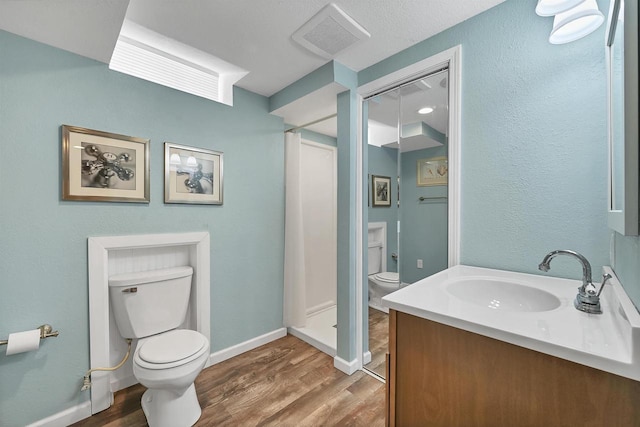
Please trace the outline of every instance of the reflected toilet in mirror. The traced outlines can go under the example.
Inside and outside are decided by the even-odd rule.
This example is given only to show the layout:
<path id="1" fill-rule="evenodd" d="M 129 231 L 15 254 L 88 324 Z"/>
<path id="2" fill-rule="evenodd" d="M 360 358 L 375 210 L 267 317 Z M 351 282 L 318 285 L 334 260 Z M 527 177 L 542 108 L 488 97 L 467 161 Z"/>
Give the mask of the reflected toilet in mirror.
<path id="1" fill-rule="evenodd" d="M 368 230 L 368 295 L 369 307 L 383 312 L 388 314 L 388 308 L 384 307 L 381 300 L 384 296 L 400 288 L 399 274 L 396 272 L 397 268 L 394 264 L 392 272 L 387 270 L 387 226 L 386 222 L 369 223 Z"/>

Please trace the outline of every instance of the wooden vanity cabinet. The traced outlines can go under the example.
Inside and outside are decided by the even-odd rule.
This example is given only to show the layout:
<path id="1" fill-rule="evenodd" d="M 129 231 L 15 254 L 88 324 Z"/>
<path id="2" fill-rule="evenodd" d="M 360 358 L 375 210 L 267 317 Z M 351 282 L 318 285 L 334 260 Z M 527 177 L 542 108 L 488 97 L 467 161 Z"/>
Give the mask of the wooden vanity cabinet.
<path id="1" fill-rule="evenodd" d="M 455 427 L 460 426 L 520 427 L 529 426 L 535 427 L 574 426 L 587 427 L 640 426 L 640 382 L 592 368 L 394 310 L 390 310 L 390 323 L 387 392 L 387 425 L 392 427 L 429 426 Z"/>

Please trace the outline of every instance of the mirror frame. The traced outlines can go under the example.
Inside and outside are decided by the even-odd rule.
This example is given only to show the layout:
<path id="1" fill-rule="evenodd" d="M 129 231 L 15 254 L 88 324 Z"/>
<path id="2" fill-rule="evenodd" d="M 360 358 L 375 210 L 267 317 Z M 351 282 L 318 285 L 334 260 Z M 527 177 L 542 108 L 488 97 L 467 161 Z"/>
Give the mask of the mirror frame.
<path id="1" fill-rule="evenodd" d="M 448 191 L 449 216 L 448 221 L 448 262 L 450 267 L 460 264 L 461 206 L 461 99 L 462 67 L 461 63 L 462 49 L 460 44 L 446 50 L 380 77 L 358 87 L 357 94 L 357 110 L 358 129 L 356 157 L 357 202 L 356 213 L 357 230 L 356 245 L 356 359 L 355 368 L 360 370 L 366 362 L 363 350 L 363 316 L 365 305 L 365 295 L 364 288 L 367 283 L 366 266 L 363 259 L 367 235 L 365 231 L 368 225 L 363 219 L 363 207 L 367 205 L 366 201 L 367 193 L 366 172 L 363 172 L 363 151 L 365 146 L 363 140 L 363 99 L 374 94 L 412 80 L 438 67 L 448 63 L 449 69 L 449 107 L 450 111 L 449 134 L 449 161 L 450 167 Z"/>
<path id="2" fill-rule="evenodd" d="M 615 33 L 622 0 L 611 0 L 605 41 L 606 45 L 608 132 L 608 226 L 622 235 L 639 235 L 639 147 L 638 104 L 639 100 L 638 91 L 638 2 L 634 0 L 626 1 L 624 5 L 624 83 L 624 145 L 623 149 L 624 157 L 623 192 L 621 196 L 623 200 L 623 210 L 613 210 L 613 194 L 612 190 L 613 182 L 613 129 L 612 86 L 613 78 L 611 70 L 612 66 L 612 46 L 614 42 Z"/>

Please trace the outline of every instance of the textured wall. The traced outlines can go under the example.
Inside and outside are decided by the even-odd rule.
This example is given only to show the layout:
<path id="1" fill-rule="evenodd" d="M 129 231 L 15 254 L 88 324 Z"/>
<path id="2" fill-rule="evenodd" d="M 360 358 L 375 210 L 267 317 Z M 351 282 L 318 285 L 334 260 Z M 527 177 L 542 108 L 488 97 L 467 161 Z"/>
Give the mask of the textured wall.
<path id="1" fill-rule="evenodd" d="M 369 202 L 368 215 L 368 222 L 387 222 L 387 271 L 398 272 L 398 263 L 391 256 L 393 252 L 398 253 L 397 223 L 398 218 L 396 178 L 398 174 L 398 150 L 391 148 L 385 148 L 367 145 L 368 157 L 368 198 Z M 377 175 L 386 176 L 391 178 L 391 207 L 373 207 L 371 201 L 373 197 L 371 186 L 371 175 Z M 364 256 L 367 257 L 366 246 Z"/>
<path id="2" fill-rule="evenodd" d="M 60 337 L 43 342 L 40 351 L 7 357 L 0 353 L 0 425 L 22 426 L 86 401 L 89 395 L 79 391 L 83 374 L 89 365 L 89 344 L 87 266 L 87 237 L 184 231 L 209 231 L 211 239 L 211 313 L 212 353 L 282 327 L 284 184 L 283 121 L 269 114 L 267 98 L 236 89 L 232 108 L 108 70 L 108 66 L 0 31 L 0 127 L 3 136 L 0 146 L 0 281 L 0 337 L 47 322 L 60 330 Z M 67 124 L 151 139 L 151 204 L 61 202 L 61 150 L 60 125 Z M 167 205 L 163 204 L 163 141 L 224 151 L 224 206 Z"/>
<path id="3" fill-rule="evenodd" d="M 548 251 L 560 248 L 574 249 L 584 254 L 592 262 L 595 272 L 608 263 L 609 237 L 606 221 L 606 79 L 604 55 L 604 26 L 589 36 L 573 43 L 555 46 L 547 42 L 553 19 L 536 16 L 534 1 L 509 0 L 485 12 L 360 72 L 359 83 L 363 84 L 459 44 L 462 48 L 462 169 L 461 260 L 463 264 L 496 268 L 538 274 L 537 265 Z M 551 275 L 579 278 L 582 270 L 575 260 L 564 257 L 553 261 Z M 599 1 L 600 10 L 608 11 L 608 1 Z"/>
<path id="4" fill-rule="evenodd" d="M 612 265 L 616 274 L 634 303 L 636 308 L 640 309 L 640 237 L 636 236 L 625 236 L 612 232 L 614 235 L 614 255 L 612 258 Z"/>
<path id="5" fill-rule="evenodd" d="M 402 153 L 401 158 L 401 195 L 400 218 L 401 222 L 400 245 L 400 260 L 401 280 L 405 283 L 412 283 L 448 268 L 448 204 L 446 200 L 431 200 L 420 202 L 418 197 L 447 197 L 447 186 L 417 187 L 416 180 L 417 160 L 427 158 L 447 156 L 447 146 L 443 146 Z M 417 259 L 423 259 L 423 269 L 417 268 Z"/>

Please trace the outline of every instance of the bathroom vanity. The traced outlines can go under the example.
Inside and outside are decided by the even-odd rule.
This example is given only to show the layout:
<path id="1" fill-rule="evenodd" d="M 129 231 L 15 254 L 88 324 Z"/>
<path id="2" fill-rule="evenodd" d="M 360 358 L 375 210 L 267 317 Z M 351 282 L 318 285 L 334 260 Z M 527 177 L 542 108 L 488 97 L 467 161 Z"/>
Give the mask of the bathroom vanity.
<path id="1" fill-rule="evenodd" d="M 574 310 L 573 301 L 578 281 L 471 267 L 456 266 L 383 298 L 383 302 L 390 307 L 390 330 L 387 393 L 387 425 L 394 426 L 640 426 L 640 356 L 639 352 L 640 316 L 614 277 L 603 293 L 603 315 L 588 314 Z M 518 292 L 509 293 L 512 286 Z"/>

